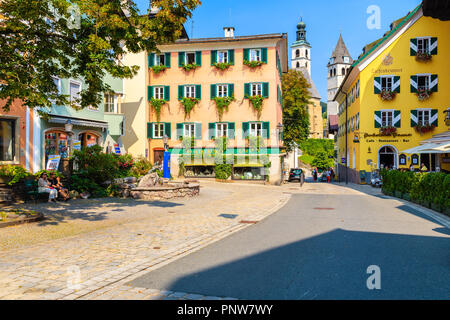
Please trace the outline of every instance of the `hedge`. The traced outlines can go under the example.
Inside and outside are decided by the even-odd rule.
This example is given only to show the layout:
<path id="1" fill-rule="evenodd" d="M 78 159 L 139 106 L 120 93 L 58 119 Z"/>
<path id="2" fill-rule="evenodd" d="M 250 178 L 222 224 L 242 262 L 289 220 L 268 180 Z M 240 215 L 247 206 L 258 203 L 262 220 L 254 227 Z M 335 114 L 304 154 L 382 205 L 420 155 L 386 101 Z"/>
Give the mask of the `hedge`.
<path id="1" fill-rule="evenodd" d="M 441 212 L 450 213 L 450 174 L 440 173 L 425 173 L 405 172 L 393 170 L 389 171 L 385 170 L 381 172 L 383 184 L 382 189 L 385 194 L 392 195 L 396 195 L 401 194 L 404 198 L 408 198 L 412 201 L 426 206 L 432 208 Z"/>

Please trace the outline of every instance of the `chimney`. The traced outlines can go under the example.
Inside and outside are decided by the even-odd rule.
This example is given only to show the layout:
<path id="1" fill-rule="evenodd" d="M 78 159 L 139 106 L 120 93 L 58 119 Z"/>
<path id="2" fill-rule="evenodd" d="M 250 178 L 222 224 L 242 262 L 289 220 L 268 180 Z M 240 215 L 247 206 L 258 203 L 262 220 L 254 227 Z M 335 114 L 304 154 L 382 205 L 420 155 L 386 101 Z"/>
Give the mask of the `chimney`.
<path id="1" fill-rule="evenodd" d="M 224 27 L 223 30 L 224 28 L 225 37 L 228 38 L 234 38 L 234 34 L 235 28 L 233 27 Z"/>

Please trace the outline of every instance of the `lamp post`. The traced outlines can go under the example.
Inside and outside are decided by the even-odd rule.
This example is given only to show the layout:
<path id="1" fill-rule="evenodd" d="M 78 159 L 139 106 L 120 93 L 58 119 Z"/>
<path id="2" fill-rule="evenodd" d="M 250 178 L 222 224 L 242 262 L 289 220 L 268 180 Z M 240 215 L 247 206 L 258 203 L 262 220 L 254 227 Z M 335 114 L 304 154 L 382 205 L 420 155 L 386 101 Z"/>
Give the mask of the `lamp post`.
<path id="1" fill-rule="evenodd" d="M 73 127 L 73 126 L 70 119 L 65 123 L 65 131 L 69 133 L 72 133 Z"/>

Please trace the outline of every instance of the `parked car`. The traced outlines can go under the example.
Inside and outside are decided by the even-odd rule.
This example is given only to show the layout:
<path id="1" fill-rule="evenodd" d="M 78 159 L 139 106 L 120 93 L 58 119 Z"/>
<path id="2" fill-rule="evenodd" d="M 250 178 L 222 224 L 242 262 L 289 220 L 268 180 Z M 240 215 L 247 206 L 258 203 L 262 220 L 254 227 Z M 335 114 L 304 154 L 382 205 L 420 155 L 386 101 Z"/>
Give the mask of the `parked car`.
<path id="1" fill-rule="evenodd" d="M 295 169 L 291 169 L 289 175 L 288 182 L 295 181 L 299 181 L 302 185 L 305 179 L 305 175 L 303 169 L 297 168 Z"/>

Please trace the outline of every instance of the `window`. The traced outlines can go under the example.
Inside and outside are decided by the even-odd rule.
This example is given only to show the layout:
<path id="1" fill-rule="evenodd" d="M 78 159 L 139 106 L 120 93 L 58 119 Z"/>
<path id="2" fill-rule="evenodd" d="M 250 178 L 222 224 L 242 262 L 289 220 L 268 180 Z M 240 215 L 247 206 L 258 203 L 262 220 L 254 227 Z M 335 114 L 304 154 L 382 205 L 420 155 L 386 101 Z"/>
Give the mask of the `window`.
<path id="1" fill-rule="evenodd" d="M 250 49 L 250 61 L 260 61 L 262 60 L 261 55 L 261 50 L 259 49 Z"/>
<path id="2" fill-rule="evenodd" d="M 76 99 L 80 99 L 81 84 L 79 82 L 71 81 L 70 82 L 70 102 L 73 103 L 77 103 Z"/>
<path id="3" fill-rule="evenodd" d="M 342 68 L 342 74 L 344 77 L 346 72 L 345 68 Z"/>
<path id="4" fill-rule="evenodd" d="M 195 124 L 184 124 L 183 128 L 184 130 L 184 136 L 189 137 L 195 137 Z"/>
<path id="5" fill-rule="evenodd" d="M 228 55 L 228 51 L 218 51 L 217 54 L 217 62 L 220 63 L 228 63 L 229 61 Z"/>
<path id="6" fill-rule="evenodd" d="M 300 51 L 298 48 L 295 53 L 296 58 L 300 57 Z"/>
<path id="7" fill-rule="evenodd" d="M 336 68 L 334 68 L 333 71 L 333 76 L 336 76 Z"/>
<path id="8" fill-rule="evenodd" d="M 183 87 L 185 88 L 185 97 L 188 98 L 195 98 L 196 94 L 195 96 L 195 86 L 187 86 Z"/>
<path id="9" fill-rule="evenodd" d="M 430 38 L 418 38 L 417 41 L 417 45 L 418 53 L 429 53 L 430 43 Z"/>
<path id="10" fill-rule="evenodd" d="M 104 111 L 109 113 L 113 113 L 116 111 L 115 108 L 114 98 L 115 98 L 114 94 L 108 93 L 109 94 L 104 94 Z"/>
<path id="11" fill-rule="evenodd" d="M 15 158 L 15 139 L 16 121 L 11 119 L 0 119 L 0 161 L 13 161 Z"/>
<path id="12" fill-rule="evenodd" d="M 429 90 L 430 86 L 430 76 L 428 75 L 424 75 L 426 76 L 417 76 L 417 80 L 418 90 Z"/>
<path id="13" fill-rule="evenodd" d="M 346 56 L 343 57 L 344 63 L 350 63 L 350 58 Z"/>
<path id="14" fill-rule="evenodd" d="M 421 125 L 428 125 L 430 124 L 431 110 L 419 110 L 417 111 L 418 119 L 418 124 Z"/>
<path id="15" fill-rule="evenodd" d="M 217 97 L 228 97 L 228 85 L 217 85 Z"/>
<path id="16" fill-rule="evenodd" d="M 153 95 L 155 99 L 158 99 L 163 100 L 164 98 L 164 87 L 154 87 L 154 95 Z"/>
<path id="17" fill-rule="evenodd" d="M 381 85 L 382 91 L 392 91 L 393 83 L 393 77 L 389 76 L 387 77 L 381 77 Z"/>
<path id="18" fill-rule="evenodd" d="M 253 96 L 262 95 L 262 85 L 261 83 L 257 83 L 255 84 L 251 84 L 251 95 Z"/>
<path id="19" fill-rule="evenodd" d="M 153 138 L 158 139 L 158 138 L 162 138 L 164 137 L 165 129 L 164 123 L 153 123 Z"/>
<path id="20" fill-rule="evenodd" d="M 393 126 L 393 111 L 382 111 L 381 113 L 382 127 Z"/>
<path id="21" fill-rule="evenodd" d="M 185 64 L 194 64 L 196 62 L 195 57 L 195 52 L 188 52 L 187 54 L 186 52 L 185 59 Z"/>
<path id="22" fill-rule="evenodd" d="M 165 65 L 165 54 L 161 54 L 159 55 L 155 55 L 155 65 L 157 66 L 161 66 Z"/>
<path id="23" fill-rule="evenodd" d="M 254 122 L 252 123 L 250 123 L 250 127 L 249 134 L 251 136 L 258 137 L 262 137 L 262 123 L 258 122 L 259 123 Z"/>
<path id="24" fill-rule="evenodd" d="M 296 64 L 296 68 L 300 68 L 300 63 L 298 61 Z"/>
<path id="25" fill-rule="evenodd" d="M 70 154 L 69 149 L 70 148 L 69 137 L 65 132 L 54 131 L 50 131 L 45 134 L 45 152 L 46 156 L 53 155 L 59 155 L 63 158 L 67 158 Z"/>
<path id="26" fill-rule="evenodd" d="M 307 50 L 306 48 L 305 55 L 307 59 L 309 55 L 309 53 L 308 48 Z"/>
<path id="27" fill-rule="evenodd" d="M 227 137 L 228 135 L 228 124 L 226 123 L 217 123 L 216 126 L 216 137 Z"/>

